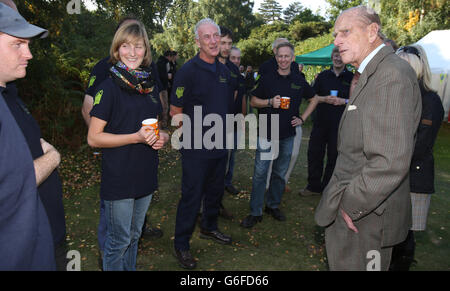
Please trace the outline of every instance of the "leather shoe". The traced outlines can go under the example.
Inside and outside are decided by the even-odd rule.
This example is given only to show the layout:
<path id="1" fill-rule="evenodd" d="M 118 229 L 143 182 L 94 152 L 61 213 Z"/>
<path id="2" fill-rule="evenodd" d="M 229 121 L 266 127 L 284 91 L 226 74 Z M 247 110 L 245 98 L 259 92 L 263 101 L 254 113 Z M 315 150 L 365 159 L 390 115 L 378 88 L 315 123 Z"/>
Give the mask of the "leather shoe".
<path id="1" fill-rule="evenodd" d="M 270 208 L 266 206 L 265 208 L 265 212 L 271 215 L 277 220 L 281 221 L 285 221 L 286 219 L 285 215 L 277 208 Z"/>
<path id="2" fill-rule="evenodd" d="M 225 186 L 225 190 L 231 194 L 234 195 L 236 195 L 240 193 L 240 191 L 236 189 L 233 185 L 228 185 L 230 186 Z"/>
<path id="3" fill-rule="evenodd" d="M 299 191 L 299 195 L 304 197 L 315 196 L 319 195 L 322 193 L 312 191 L 306 188 L 303 189 Z"/>
<path id="4" fill-rule="evenodd" d="M 178 261 L 180 267 L 187 269 L 194 269 L 196 266 L 196 262 L 191 255 L 189 251 L 189 250 L 184 251 L 182 250 L 175 249 L 175 251 L 174 255 Z"/>
<path id="5" fill-rule="evenodd" d="M 232 238 L 231 237 L 224 234 L 217 230 L 213 231 L 200 230 L 200 238 L 205 239 L 211 239 L 218 243 L 227 245 L 231 244 L 232 240 Z"/>
<path id="6" fill-rule="evenodd" d="M 245 228 L 251 228 L 257 223 L 262 221 L 262 216 L 258 216 L 248 215 L 241 223 L 240 225 Z"/>
<path id="7" fill-rule="evenodd" d="M 163 232 L 161 229 L 157 228 L 152 228 L 148 227 L 146 228 L 145 228 L 142 234 L 142 238 L 146 239 L 150 239 L 151 240 L 160 238 L 163 236 Z"/>

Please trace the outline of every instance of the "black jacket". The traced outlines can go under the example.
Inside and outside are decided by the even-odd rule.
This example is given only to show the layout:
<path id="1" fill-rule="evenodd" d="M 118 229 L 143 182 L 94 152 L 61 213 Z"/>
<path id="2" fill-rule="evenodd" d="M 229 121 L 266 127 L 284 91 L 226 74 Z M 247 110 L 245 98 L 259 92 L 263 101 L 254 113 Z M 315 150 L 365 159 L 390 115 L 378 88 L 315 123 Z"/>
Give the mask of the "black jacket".
<path id="1" fill-rule="evenodd" d="M 444 117 L 444 109 L 440 98 L 435 92 L 427 91 L 421 86 L 422 100 L 422 110 L 421 121 L 418 128 L 416 142 L 410 169 L 410 191 L 416 193 L 422 193 L 431 194 L 435 192 L 434 185 L 434 168 L 433 147 L 440 127 Z"/>

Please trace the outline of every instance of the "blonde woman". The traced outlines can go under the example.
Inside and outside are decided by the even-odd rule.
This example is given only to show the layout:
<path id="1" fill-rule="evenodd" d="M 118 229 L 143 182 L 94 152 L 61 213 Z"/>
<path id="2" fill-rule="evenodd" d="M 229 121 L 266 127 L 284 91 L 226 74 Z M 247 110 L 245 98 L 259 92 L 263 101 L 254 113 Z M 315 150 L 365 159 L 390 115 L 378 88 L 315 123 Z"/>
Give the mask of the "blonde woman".
<path id="1" fill-rule="evenodd" d="M 147 210 L 151 201 L 152 194 L 157 188 L 158 150 L 162 148 L 170 137 L 164 132 L 160 130 L 159 137 L 154 130 L 142 126 L 142 121 L 149 118 L 158 118 L 162 108 L 158 98 L 159 94 L 156 84 L 155 73 L 150 68 L 151 56 L 147 33 L 141 22 L 131 22 L 120 27 L 115 34 L 110 50 L 111 61 L 110 77 L 101 83 L 94 98 L 94 106 L 90 114 L 91 120 L 88 135 L 88 143 L 93 147 L 102 148 L 102 177 L 100 194 L 105 203 L 105 212 L 107 228 L 105 247 L 103 257 L 103 267 L 104 271 L 117 270 L 135 270 L 138 243 Z"/>
<path id="2" fill-rule="evenodd" d="M 397 50 L 396 54 L 409 63 L 416 73 L 421 90 L 422 102 L 422 108 L 421 121 L 418 128 L 415 146 L 410 169 L 410 183 L 412 207 L 412 226 L 405 241 L 394 247 L 391 262 L 390 270 L 408 270 L 414 259 L 415 244 L 414 237 L 414 231 L 425 231 L 431 196 L 435 191 L 434 186 L 434 168 L 433 147 L 444 116 L 444 109 L 440 98 L 431 87 L 431 75 L 426 53 L 420 45 L 403 46 Z"/>

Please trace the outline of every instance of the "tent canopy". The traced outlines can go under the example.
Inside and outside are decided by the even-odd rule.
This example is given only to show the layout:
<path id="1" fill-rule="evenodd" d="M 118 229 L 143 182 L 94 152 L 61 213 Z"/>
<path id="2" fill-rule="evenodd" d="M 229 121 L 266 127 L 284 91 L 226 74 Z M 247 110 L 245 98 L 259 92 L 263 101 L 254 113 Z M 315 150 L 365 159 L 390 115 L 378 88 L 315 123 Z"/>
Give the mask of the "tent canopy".
<path id="1" fill-rule="evenodd" d="M 317 65 L 328 66 L 332 65 L 331 54 L 335 44 L 331 44 L 327 46 L 312 52 L 305 54 L 296 56 L 295 62 L 300 63 L 301 63 L 305 65 Z"/>

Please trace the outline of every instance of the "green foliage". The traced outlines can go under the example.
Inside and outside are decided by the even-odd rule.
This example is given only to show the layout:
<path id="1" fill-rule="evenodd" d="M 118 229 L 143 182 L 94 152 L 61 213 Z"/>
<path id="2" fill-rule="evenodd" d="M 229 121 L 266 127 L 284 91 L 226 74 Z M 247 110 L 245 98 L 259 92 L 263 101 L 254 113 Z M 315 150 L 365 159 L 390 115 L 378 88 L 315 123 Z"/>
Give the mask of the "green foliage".
<path id="1" fill-rule="evenodd" d="M 322 35 L 324 33 L 328 33 L 332 27 L 331 23 L 323 22 L 312 22 L 302 23 L 299 21 L 295 21 L 289 28 L 290 34 L 293 42 L 301 41 L 311 37 L 314 37 L 318 35 Z"/>
<path id="2" fill-rule="evenodd" d="M 367 1 L 361 0 L 326 0 L 330 7 L 327 11 L 328 15 L 329 14 L 330 19 L 334 24 L 334 22 L 337 18 L 341 12 L 349 8 L 364 4 Z"/>
<path id="3" fill-rule="evenodd" d="M 284 19 L 285 23 L 292 24 L 296 21 L 303 22 L 324 22 L 325 20 L 322 16 L 318 15 L 316 15 L 308 8 L 304 8 L 300 2 L 293 2 L 283 11 Z"/>
<path id="4" fill-rule="evenodd" d="M 413 43 L 417 41 L 430 32 L 434 30 L 450 29 L 450 6 L 446 0 L 401 0 L 393 2 L 386 0 L 381 0 L 381 11 L 380 15 L 383 26 L 383 30 L 388 37 L 393 39 L 400 45 L 405 45 Z"/>
<path id="5" fill-rule="evenodd" d="M 162 33 L 156 34 L 152 40 L 154 48 L 158 54 L 162 54 L 166 50 L 170 48 L 178 51 L 180 56 L 187 59 L 191 58 L 196 54 L 198 49 L 195 43 L 194 34 L 195 25 L 200 20 L 207 17 L 212 19 L 219 25 L 225 26 L 233 32 L 234 43 L 242 38 L 246 38 L 250 34 L 251 28 L 255 27 L 259 23 L 251 12 L 253 5 L 253 1 L 227 0 L 200 0 L 196 2 L 192 0 L 175 0 L 172 7 L 168 10 L 167 15 L 166 24 Z"/>
<path id="6" fill-rule="evenodd" d="M 259 9 L 258 9 L 262 17 L 266 23 L 281 20 L 281 16 L 283 9 L 281 5 L 275 0 L 264 0 L 261 4 Z"/>

